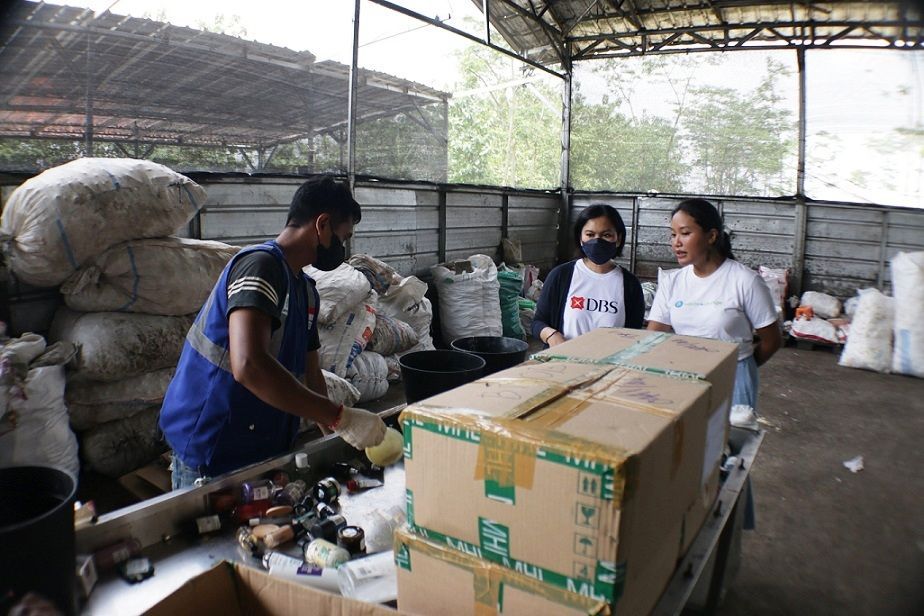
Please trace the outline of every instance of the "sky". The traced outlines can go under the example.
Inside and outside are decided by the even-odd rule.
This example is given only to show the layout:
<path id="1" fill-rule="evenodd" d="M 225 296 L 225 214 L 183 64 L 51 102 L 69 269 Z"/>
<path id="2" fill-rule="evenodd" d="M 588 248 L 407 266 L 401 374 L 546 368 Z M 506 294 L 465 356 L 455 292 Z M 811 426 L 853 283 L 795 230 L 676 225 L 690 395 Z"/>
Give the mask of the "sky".
<path id="1" fill-rule="evenodd" d="M 896 204 L 924 207 L 924 158 L 908 148 L 924 148 L 920 141 L 910 145 L 895 136 L 894 127 L 924 127 L 924 52 L 852 51 L 808 51 L 808 126 L 809 194 L 815 198 Z M 354 3 L 348 0 L 121 0 L 67 0 L 59 3 L 139 17 L 163 15 L 172 23 L 194 27 L 215 22 L 215 15 L 236 16 L 246 30 L 245 38 L 314 54 L 319 59 L 350 63 Z M 368 2 L 361 3 L 360 65 L 447 91 L 456 92 L 455 54 L 470 44 L 463 38 Z M 763 52 L 727 53 L 728 61 L 718 68 L 703 68 L 697 75 L 698 84 L 752 89 L 762 75 Z M 399 4 L 479 36 L 483 29 L 481 12 L 472 0 L 399 0 Z M 671 95 L 662 85 L 639 83 L 637 90 L 638 103 L 650 114 L 669 116 Z M 593 101 L 606 92 L 602 81 L 579 63 L 576 73 L 582 93 Z M 795 78 L 782 83 L 781 93 L 790 109 L 797 110 L 797 83 Z M 776 54 L 795 72 L 794 53 Z M 835 142 L 812 138 L 820 133 L 836 135 Z M 862 176 L 877 189 L 861 188 Z M 891 191 L 881 189 L 886 182 L 892 186 Z"/>

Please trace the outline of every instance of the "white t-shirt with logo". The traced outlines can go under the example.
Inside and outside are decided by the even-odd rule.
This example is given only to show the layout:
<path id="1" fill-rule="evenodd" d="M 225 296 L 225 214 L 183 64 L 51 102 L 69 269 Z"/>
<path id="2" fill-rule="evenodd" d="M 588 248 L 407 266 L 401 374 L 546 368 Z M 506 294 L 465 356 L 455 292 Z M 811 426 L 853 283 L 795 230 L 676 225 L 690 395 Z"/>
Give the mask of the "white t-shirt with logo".
<path id="1" fill-rule="evenodd" d="M 565 299 L 562 334 L 569 340 L 599 327 L 625 327 L 625 313 L 623 272 L 620 266 L 605 274 L 593 272 L 581 260 L 577 260 L 575 265 L 569 291 Z"/>
<path id="2" fill-rule="evenodd" d="M 695 275 L 692 264 L 677 270 L 664 271 L 660 273 L 658 287 L 649 316 L 649 320 L 669 325 L 678 334 L 723 340 L 739 344 L 739 361 L 753 355 L 753 331 L 769 325 L 778 319 L 770 292 L 766 284 L 756 272 L 734 260 L 726 259 L 724 263 L 708 277 L 702 278 Z"/>

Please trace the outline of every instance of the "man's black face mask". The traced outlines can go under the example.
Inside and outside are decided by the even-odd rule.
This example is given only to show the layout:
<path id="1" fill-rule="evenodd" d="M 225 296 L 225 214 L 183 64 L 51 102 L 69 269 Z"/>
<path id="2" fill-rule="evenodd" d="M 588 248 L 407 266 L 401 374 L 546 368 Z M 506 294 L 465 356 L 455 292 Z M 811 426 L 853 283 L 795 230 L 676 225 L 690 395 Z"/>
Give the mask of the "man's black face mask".
<path id="1" fill-rule="evenodd" d="M 331 234 L 330 247 L 325 247 L 319 240 L 317 248 L 317 254 L 315 262 L 312 264 L 318 269 L 324 271 L 331 271 L 337 268 L 344 262 L 345 252 L 344 244 L 332 229 Z"/>

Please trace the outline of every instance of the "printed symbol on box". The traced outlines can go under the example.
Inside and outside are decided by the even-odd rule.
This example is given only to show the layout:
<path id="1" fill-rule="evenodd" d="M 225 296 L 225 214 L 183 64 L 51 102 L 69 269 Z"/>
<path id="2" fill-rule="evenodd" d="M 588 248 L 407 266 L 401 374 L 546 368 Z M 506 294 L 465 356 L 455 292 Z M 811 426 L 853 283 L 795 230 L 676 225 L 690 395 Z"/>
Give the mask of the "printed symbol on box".
<path id="1" fill-rule="evenodd" d="M 575 534 L 574 547 L 574 552 L 579 555 L 591 557 L 594 556 L 596 552 L 595 547 L 595 538 L 585 535 Z"/>
<path id="2" fill-rule="evenodd" d="M 592 504 L 577 502 L 576 519 L 575 521 L 578 526 L 593 528 L 597 528 L 599 517 L 598 515 L 599 511 L 598 507 Z"/>
<path id="3" fill-rule="evenodd" d="M 597 475 L 586 473 L 580 473 L 578 479 L 578 493 L 595 497 L 599 495 L 600 491 L 600 479 Z"/>
<path id="4" fill-rule="evenodd" d="M 592 572 L 593 574 L 592 564 L 576 562 L 573 563 L 574 567 L 574 573 L 573 577 L 589 581 L 593 581 Z"/>

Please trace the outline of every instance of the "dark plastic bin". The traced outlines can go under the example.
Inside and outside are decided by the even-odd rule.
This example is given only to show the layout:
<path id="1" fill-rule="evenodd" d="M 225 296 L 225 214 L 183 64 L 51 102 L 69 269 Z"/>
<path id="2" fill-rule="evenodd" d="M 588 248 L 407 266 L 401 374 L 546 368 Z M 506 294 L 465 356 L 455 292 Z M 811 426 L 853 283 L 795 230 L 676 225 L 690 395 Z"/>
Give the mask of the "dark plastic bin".
<path id="1" fill-rule="evenodd" d="M 0 544 L 2 551 L 0 558 L 0 597 L 6 602 L 11 595 L 16 602 L 27 592 L 34 592 L 51 601 L 66 615 L 75 614 L 75 565 L 74 502 L 77 485 L 75 479 L 66 471 L 46 466 L 21 466 L 0 469 Z M 0 612 L 11 606 L 0 601 Z"/>
<path id="2" fill-rule="evenodd" d="M 529 346 L 527 342 L 514 338 L 495 336 L 475 336 L 459 338 L 451 343 L 452 348 L 461 351 L 474 354 L 484 359 L 486 364 L 484 374 L 486 375 L 515 366 L 525 361 Z"/>
<path id="3" fill-rule="evenodd" d="M 399 360 L 405 392 L 406 402 L 410 404 L 444 392 L 477 379 L 483 374 L 485 363 L 483 359 L 470 353 L 454 350 L 429 350 L 410 353 L 402 356 Z"/>

